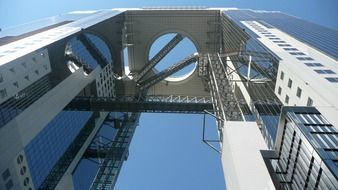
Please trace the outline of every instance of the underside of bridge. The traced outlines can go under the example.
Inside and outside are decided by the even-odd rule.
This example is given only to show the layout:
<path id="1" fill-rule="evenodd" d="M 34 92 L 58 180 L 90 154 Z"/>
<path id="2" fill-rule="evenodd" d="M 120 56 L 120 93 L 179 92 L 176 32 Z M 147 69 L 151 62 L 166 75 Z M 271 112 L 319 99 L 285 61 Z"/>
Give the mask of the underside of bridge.
<path id="1" fill-rule="evenodd" d="M 117 135 L 118 142 L 112 142 L 101 146 L 93 144 L 84 155 L 84 159 L 99 158 L 104 160 L 99 166 L 99 170 L 92 185 L 92 189 L 105 189 L 114 185 L 123 161 L 127 157 L 129 144 L 135 129 L 130 123 L 137 122 L 140 112 L 212 114 L 216 118 L 219 137 L 219 141 L 222 147 L 225 126 L 227 122 L 242 121 L 256 121 L 263 126 L 261 116 L 277 116 L 280 112 L 281 104 L 274 94 L 275 77 L 278 66 L 278 58 L 267 52 L 252 51 L 249 44 L 250 36 L 219 10 L 133 10 L 122 13 L 108 20 L 93 26 L 86 32 L 92 32 L 105 39 L 111 50 L 113 56 L 120 56 L 124 50 L 128 52 L 128 63 L 124 65 L 123 61 L 113 61 L 113 69 L 107 72 L 114 78 L 115 92 L 113 96 L 98 95 L 95 91 L 95 83 L 87 88 L 76 98 L 69 103 L 65 110 L 105 112 L 132 112 L 132 114 L 126 115 L 120 119 L 111 119 L 108 115 L 105 121 L 120 129 Z M 198 51 L 159 71 L 154 68 L 184 39 L 190 39 Z M 81 32 L 76 38 L 81 42 L 103 69 L 109 62 Z M 149 57 L 150 49 L 155 40 L 168 33 L 176 34 L 163 47 L 158 49 L 153 57 Z M 191 64 L 196 64 L 193 72 L 186 76 L 172 80 L 168 78 Z M 66 58 L 76 65 L 86 65 L 79 57 L 66 54 Z M 84 67 L 85 72 L 92 72 L 90 67 Z M 56 179 L 54 175 L 47 179 Z M 247 68 L 244 73 L 241 68 Z M 264 63 L 269 62 L 268 68 Z"/>

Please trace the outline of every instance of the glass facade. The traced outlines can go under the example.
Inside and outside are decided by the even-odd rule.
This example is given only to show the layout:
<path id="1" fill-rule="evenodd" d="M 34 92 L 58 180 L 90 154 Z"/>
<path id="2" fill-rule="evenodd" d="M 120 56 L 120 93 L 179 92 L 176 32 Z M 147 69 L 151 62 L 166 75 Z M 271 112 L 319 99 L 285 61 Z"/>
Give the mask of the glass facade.
<path id="1" fill-rule="evenodd" d="M 262 24 L 268 28 L 277 28 L 301 41 L 306 43 L 315 48 L 323 52 L 332 57 L 336 60 L 338 60 L 338 46 L 337 48 L 338 40 L 338 31 L 333 29 L 328 28 L 302 20 L 298 18 L 284 14 L 280 12 L 254 11 L 252 10 L 230 10 L 225 12 L 227 15 L 235 20 L 253 20 L 257 21 Z"/>
<path id="2" fill-rule="evenodd" d="M 97 151 L 106 147 L 106 146 L 110 146 L 113 141 L 118 141 L 116 135 L 118 130 L 118 126 L 116 126 L 115 119 L 120 120 L 125 114 L 121 112 L 111 112 L 103 124 L 88 148 L 87 151 L 91 152 L 93 149 L 97 157 L 86 156 L 86 153 L 77 166 L 73 173 L 73 182 L 75 190 L 85 190 L 90 189 L 90 185 L 91 186 L 99 168 L 99 164 L 102 163 L 104 157 L 98 158 L 101 153 L 103 152 Z"/>
<path id="3" fill-rule="evenodd" d="M 81 112 L 63 111 L 58 114 L 32 141 L 25 147 L 25 151 L 27 160 L 30 170 L 32 178 L 33 183 L 36 188 L 39 187 L 49 173 L 52 168 L 58 160 L 63 154 L 74 139 L 81 129 L 86 123 L 91 116 L 93 112 Z"/>
<path id="4" fill-rule="evenodd" d="M 47 28 L 54 25 L 60 25 L 60 23 L 66 23 L 80 19 L 94 14 L 98 12 L 98 11 L 84 11 L 80 12 L 74 12 L 63 14 L 58 16 L 54 16 L 46 18 L 43 18 L 29 23 L 16 26 L 12 27 L 4 28 L 1 32 L 0 37 L 0 41 L 5 38 L 9 36 L 13 37 L 23 35 L 29 33 L 40 30 L 43 28 Z"/>
<path id="5" fill-rule="evenodd" d="M 74 173 L 73 174 L 73 178 L 74 190 L 88 190 L 90 187 L 94 179 L 99 168 L 98 164 L 90 160 L 86 159 L 81 159 Z"/>
<path id="6" fill-rule="evenodd" d="M 241 48 L 242 58 L 245 53 L 251 56 L 252 60 L 251 66 L 250 79 L 254 78 L 259 79 L 270 79 L 271 81 L 267 88 L 262 88 L 257 84 L 248 85 L 248 90 L 252 100 L 252 104 L 255 105 L 257 101 L 262 102 L 268 102 L 272 100 L 276 101 L 281 106 L 282 104 L 274 93 L 274 89 L 278 89 L 277 93 L 281 94 L 282 90 L 275 87 L 278 68 L 280 58 L 273 53 L 257 39 L 259 36 L 244 24 L 247 24 L 259 33 L 267 37 L 273 42 L 300 61 L 306 62 L 305 64 L 311 67 L 318 67 L 323 66 L 322 64 L 295 48 L 291 45 L 271 33 L 267 29 L 274 28 L 278 29 L 307 44 L 320 51 L 337 60 L 338 58 L 338 49 L 336 45 L 338 42 L 338 32 L 334 30 L 317 25 L 279 12 L 246 10 L 229 10 L 222 12 L 239 26 L 243 31 L 249 35 L 249 39 L 245 40 Z M 259 110 L 255 111 L 257 120 L 261 120 L 262 125 L 262 132 L 264 137 L 270 148 L 273 146 L 277 131 L 279 110 L 268 103 L 260 106 L 260 110 L 257 106 L 253 107 Z M 236 57 L 230 57 L 244 78 L 247 78 L 248 68 L 248 59 L 242 59 L 236 60 Z M 313 71 L 323 74 L 334 74 L 329 70 L 322 69 Z M 283 99 L 285 104 L 288 104 L 290 98 L 287 94 Z M 288 87 L 292 88 L 292 82 L 289 78 Z M 283 79 L 283 72 L 280 77 Z M 264 25 L 266 29 L 259 24 Z M 333 81 L 332 79 L 327 81 Z"/>
<path id="7" fill-rule="evenodd" d="M 242 17 L 238 16 L 229 15 L 229 11 L 225 11 L 224 15 L 230 18 L 238 27 L 242 28 L 242 31 L 236 33 L 243 33 L 247 34 L 246 38 L 241 37 L 240 34 L 235 34 L 231 38 L 241 39 L 239 43 L 241 44 L 239 51 L 240 51 L 240 55 L 230 56 L 232 62 L 239 72 L 242 78 L 253 81 L 245 85 L 251 98 L 250 106 L 253 110 L 252 116 L 263 125 L 261 131 L 269 148 L 272 148 L 276 135 L 278 123 L 278 117 L 280 112 L 280 108 L 282 104 L 274 93 L 275 85 L 277 76 L 278 66 L 280 58 L 265 46 L 257 39 L 259 37 L 255 33 L 247 28 L 242 22 Z M 280 40 L 266 30 L 250 20 L 247 23 L 268 37 L 270 37 L 274 40 Z M 229 51 L 227 47 L 229 43 L 224 43 L 225 51 Z M 250 63 L 250 72 L 248 75 L 249 67 L 249 61 Z M 230 35 L 225 37 L 230 38 Z"/>
<path id="8" fill-rule="evenodd" d="M 247 120 L 256 120 L 269 148 L 273 147 L 278 136 L 277 132 L 280 110 L 283 105 L 273 92 L 278 89 L 278 95 L 288 89 L 276 88 L 277 75 L 280 58 L 258 40 L 258 36 L 244 25 L 242 21 L 254 28 L 286 52 L 296 58 L 319 74 L 336 74 L 332 71 L 324 68 L 322 64 L 294 48 L 289 43 L 256 24 L 257 21 L 268 28 L 277 28 L 323 52 L 337 60 L 338 56 L 338 32 L 277 12 L 268 12 L 245 10 L 229 10 L 222 13 L 220 26 L 223 31 L 220 44 L 222 53 L 228 53 L 232 64 L 236 67 L 241 81 L 249 94 L 251 103 L 244 102 L 242 106 L 248 111 L 244 113 Z M 297 120 L 302 122 L 307 131 L 299 131 L 296 124 L 290 122 L 286 124 L 276 170 L 282 182 L 294 189 L 300 189 L 309 187 L 329 189 L 336 186 L 327 170 L 331 170 L 327 161 L 318 160 L 313 149 L 309 150 L 307 144 L 316 143 L 323 147 L 326 155 L 337 160 L 336 133 L 326 121 L 317 115 L 296 114 Z M 112 112 L 108 120 L 104 122 L 96 136 L 73 172 L 73 183 L 76 190 L 89 189 L 91 185 L 101 183 L 99 176 L 106 178 L 105 185 L 110 185 L 111 181 L 115 182 L 127 153 L 128 147 L 136 126 L 125 127 L 126 123 L 137 123 L 136 119 L 127 118 L 127 114 Z M 47 179 L 55 176 L 53 171 L 58 169 L 63 157 L 68 157 L 67 153 L 70 147 L 75 144 L 82 147 L 75 139 L 82 137 L 81 143 L 89 137 L 80 135 L 87 124 L 96 120 L 97 113 L 76 111 L 61 111 L 24 149 L 34 187 L 43 189 Z M 111 76 L 112 66 L 105 70 L 106 66 L 113 63 L 111 48 L 102 37 L 83 29 L 74 37 L 61 42 L 66 44 L 66 49 L 61 49 L 60 57 L 65 56 L 66 63 L 71 72 L 82 67 L 92 71 L 98 66 L 103 69 L 95 90 L 93 83 L 89 85 L 79 93 L 94 97 L 100 91 L 116 90 L 111 82 L 114 78 L 106 79 Z M 59 77 L 61 69 L 54 69 L 51 74 L 37 81 L 16 95 L 0 105 L 0 129 L 65 78 Z M 74 13 L 42 20 L 23 27 L 6 30 L 0 36 L 0 43 L 9 35 L 25 35 L 27 31 L 38 31 L 50 25 L 51 28 L 73 23 L 80 18 L 93 15 L 94 11 L 81 14 Z M 297 88 L 295 78 L 293 86 L 291 80 L 281 72 L 280 78 L 288 83 L 288 88 Z M 101 20 L 84 18 L 79 21 L 84 27 L 86 23 L 97 24 Z M 104 163 L 106 157 L 92 154 L 88 156 L 86 153 L 97 153 L 97 149 L 110 156 Z M 242 101 L 244 97 L 239 86 L 235 86 L 236 94 Z M 325 79 L 332 83 L 338 82 L 338 77 L 329 77 Z M 289 103 L 289 95 L 283 96 L 284 103 Z M 298 87 L 297 96 L 301 98 L 302 90 Z M 54 181 L 60 180 L 66 170 L 59 172 L 60 177 Z M 110 14 L 102 15 L 101 21 L 108 18 Z M 119 124 L 115 125 L 116 118 L 123 118 Z M 309 97 L 307 105 L 312 106 L 313 102 Z M 8 96 L 4 91 L 0 91 L 0 96 Z M 75 158 L 77 151 L 73 151 L 72 161 Z M 317 122 L 311 123 L 307 122 L 307 118 Z M 307 136 L 311 136 L 311 142 L 307 142 Z M 114 151 L 105 151 L 107 147 Z M 224 63 L 228 64 L 224 55 Z M 107 93 L 110 98 L 114 96 Z M 0 82 L 3 80 L 0 74 Z M 221 93 L 225 96 L 229 93 Z"/>
<path id="9" fill-rule="evenodd" d="M 280 138 L 279 150 L 277 150 L 278 156 L 275 168 L 275 171 L 283 189 L 292 189 L 296 190 L 307 189 L 337 189 L 338 185 L 337 177 L 338 173 L 338 168 L 336 164 L 337 154 L 337 129 L 332 125 L 314 108 L 298 108 L 288 107 L 283 113 L 285 117 L 285 125 L 280 125 L 282 134 L 279 138 Z"/>
<path id="10" fill-rule="evenodd" d="M 52 84 L 49 79 L 48 75 L 47 75 L 38 80 L 31 85 L 26 88 L 18 93 L 17 95 L 0 104 L 0 128 L 4 126 L 18 115 L 25 109 L 32 104 L 41 97 L 52 88 Z"/>

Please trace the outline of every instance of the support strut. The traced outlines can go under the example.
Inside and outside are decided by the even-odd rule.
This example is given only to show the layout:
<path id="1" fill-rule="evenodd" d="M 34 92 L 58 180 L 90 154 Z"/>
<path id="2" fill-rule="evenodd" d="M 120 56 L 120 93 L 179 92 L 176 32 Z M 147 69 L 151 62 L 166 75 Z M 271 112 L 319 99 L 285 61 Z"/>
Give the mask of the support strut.
<path id="1" fill-rule="evenodd" d="M 184 37 L 182 35 L 178 34 L 174 37 L 174 38 L 159 51 L 145 66 L 141 71 L 139 74 L 134 77 L 135 82 L 138 82 L 158 63 L 177 45 Z"/>

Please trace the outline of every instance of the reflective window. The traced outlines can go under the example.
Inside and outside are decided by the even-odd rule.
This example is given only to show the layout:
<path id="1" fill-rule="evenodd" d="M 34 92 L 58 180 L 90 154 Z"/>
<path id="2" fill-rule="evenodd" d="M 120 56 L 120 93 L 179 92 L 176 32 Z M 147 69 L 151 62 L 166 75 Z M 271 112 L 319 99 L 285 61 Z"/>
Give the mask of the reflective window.
<path id="1" fill-rule="evenodd" d="M 324 66 L 320 63 L 303 63 L 306 65 L 310 67 L 322 67 Z"/>
<path id="2" fill-rule="evenodd" d="M 295 57 L 299 60 L 314 60 L 310 57 Z"/>
<path id="3" fill-rule="evenodd" d="M 289 44 L 277 44 L 278 46 L 283 47 L 291 47 L 291 45 Z"/>
<path id="4" fill-rule="evenodd" d="M 92 112 L 72 111 L 62 111 L 25 147 L 25 151 L 27 160 L 33 183 L 37 190 L 39 186 L 40 186 L 58 160 L 64 153 L 85 124 L 91 116 Z"/>
<path id="5" fill-rule="evenodd" d="M 280 77 L 281 80 L 285 79 L 284 78 L 284 72 L 281 72 Z"/>
<path id="6" fill-rule="evenodd" d="M 249 10 L 232 10 L 225 13 L 235 20 L 254 20 L 259 22 L 268 28 L 277 28 L 301 41 L 302 41 L 324 52 L 338 60 L 338 50 L 337 46 L 338 42 L 338 30 L 325 27 L 291 16 L 278 12 L 257 12 Z"/>
<path id="7" fill-rule="evenodd" d="M 10 98 L 1 104 L 0 105 L 0 128 L 2 127 L 14 118 L 24 110 L 52 88 L 52 87 L 49 80 L 48 75 L 46 75 L 29 86 L 22 90 L 16 95 L 15 96 Z M 56 86 L 57 83 L 52 84 Z M 0 91 L 0 97 L 1 95 L 1 89 Z"/>
<path id="8" fill-rule="evenodd" d="M 278 94 L 281 95 L 281 91 L 282 91 L 281 87 L 278 87 Z"/>
<path id="9" fill-rule="evenodd" d="M 287 43 L 284 41 L 272 41 L 275 43 Z"/>
<path id="10" fill-rule="evenodd" d="M 283 48 L 284 50 L 289 51 L 298 51 L 298 49 L 296 48 Z"/>
<path id="11" fill-rule="evenodd" d="M 292 55 L 306 55 L 304 53 L 300 52 L 288 52 Z"/>
<path id="12" fill-rule="evenodd" d="M 331 70 L 321 70 L 317 69 L 319 70 L 313 70 L 316 72 L 320 74 L 335 74 L 335 72 Z"/>
<path id="13" fill-rule="evenodd" d="M 336 83 L 337 81 L 338 83 L 338 78 L 329 77 L 325 78 L 330 82 Z"/>

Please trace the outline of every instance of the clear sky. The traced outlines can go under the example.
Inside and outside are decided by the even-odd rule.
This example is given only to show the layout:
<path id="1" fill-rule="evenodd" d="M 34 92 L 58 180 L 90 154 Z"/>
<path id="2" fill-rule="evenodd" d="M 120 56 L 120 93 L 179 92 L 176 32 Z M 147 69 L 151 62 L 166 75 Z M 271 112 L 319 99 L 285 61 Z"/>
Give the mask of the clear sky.
<path id="1" fill-rule="evenodd" d="M 1 28 L 27 22 L 36 19 L 76 10 L 109 8 L 126 7 L 135 7 L 137 8 L 147 6 L 186 6 L 190 5 L 197 6 L 220 7 L 231 7 L 246 8 L 266 10 L 278 10 L 326 26 L 337 29 L 338 27 L 338 0 L 110 0 L 56 0 L 52 1 L 42 0 L 0 0 L 0 26 Z"/>
<path id="2" fill-rule="evenodd" d="M 117 190 L 150 189 L 192 189 L 196 190 L 215 189 L 224 189 L 224 182 L 219 155 L 201 142 L 202 128 L 202 115 L 149 114 L 145 114 L 141 117 L 140 124 L 137 130 L 131 145 L 129 157 L 122 170 L 116 188 Z M 160 6 L 189 6 L 230 7 L 247 8 L 265 10 L 278 10 L 331 28 L 338 29 L 338 0 L 207 0 L 189 0 L 185 1 L 181 0 L 110 0 L 59 0 L 55 1 L 37 0 L 0 0 L 0 28 L 3 28 L 28 22 L 33 20 L 76 10 L 87 10 L 108 8 L 129 7 Z M 209 118 L 208 127 L 215 132 L 214 122 Z"/>

